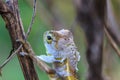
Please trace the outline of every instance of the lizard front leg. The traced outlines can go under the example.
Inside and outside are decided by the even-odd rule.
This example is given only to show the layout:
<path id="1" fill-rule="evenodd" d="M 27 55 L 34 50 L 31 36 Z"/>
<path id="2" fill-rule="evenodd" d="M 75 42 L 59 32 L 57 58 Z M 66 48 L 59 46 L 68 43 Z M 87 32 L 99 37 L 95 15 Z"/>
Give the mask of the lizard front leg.
<path id="1" fill-rule="evenodd" d="M 55 60 L 54 56 L 41 55 L 36 57 L 38 57 L 38 58 L 45 62 L 49 63 L 53 63 Z"/>

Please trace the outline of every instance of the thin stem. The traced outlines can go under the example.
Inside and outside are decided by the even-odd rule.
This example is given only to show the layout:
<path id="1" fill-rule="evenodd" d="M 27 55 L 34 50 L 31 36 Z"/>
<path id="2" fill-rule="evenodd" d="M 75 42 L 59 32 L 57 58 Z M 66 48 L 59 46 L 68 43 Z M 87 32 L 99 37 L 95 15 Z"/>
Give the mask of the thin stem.
<path id="1" fill-rule="evenodd" d="M 22 46 L 22 44 L 17 48 L 19 49 L 15 50 L 15 52 L 11 54 L 11 56 L 6 59 L 2 64 L 1 66 L 0 64 L 0 70 L 13 58 L 16 54 L 17 53 L 18 53 Z"/>
<path id="2" fill-rule="evenodd" d="M 104 29 L 104 30 L 107 37 L 114 50 L 115 50 L 118 56 L 120 57 L 120 51 L 118 46 L 112 38 L 108 31 L 107 30 L 105 26 Z"/>
<path id="3" fill-rule="evenodd" d="M 34 23 L 36 12 L 36 0 L 34 0 L 33 5 L 33 10 L 32 19 L 27 32 L 26 35 L 26 40 L 28 36 L 29 35 L 32 28 L 32 24 Z"/>

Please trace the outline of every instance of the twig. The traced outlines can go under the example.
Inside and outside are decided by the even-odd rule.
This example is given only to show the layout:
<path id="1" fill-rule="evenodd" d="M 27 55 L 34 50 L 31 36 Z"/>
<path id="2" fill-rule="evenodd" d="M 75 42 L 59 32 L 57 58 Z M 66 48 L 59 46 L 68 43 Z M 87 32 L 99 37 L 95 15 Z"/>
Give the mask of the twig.
<path id="1" fill-rule="evenodd" d="M 115 42 L 112 38 L 108 31 L 107 30 L 105 25 L 104 30 L 106 35 L 109 41 L 113 48 L 116 52 L 119 57 L 120 57 L 120 51 L 117 44 Z"/>
<path id="2" fill-rule="evenodd" d="M 113 6 L 110 0 L 106 0 L 107 2 L 107 8 L 106 13 L 107 13 L 106 17 L 107 21 L 106 19 L 106 25 L 108 26 L 104 26 L 107 28 L 106 29 L 110 35 L 111 37 L 118 46 L 120 46 L 120 34 L 119 36 L 120 33 L 119 26 L 115 17 Z"/>
<path id="3" fill-rule="evenodd" d="M 30 44 L 29 43 L 29 42 L 19 39 L 18 41 L 22 43 L 24 48 L 26 49 L 27 53 L 30 53 L 28 54 L 33 61 L 33 62 L 37 64 L 40 68 L 41 69 L 47 73 L 48 74 L 56 74 L 56 72 L 45 63 L 37 57 L 36 58 L 35 53 L 32 48 Z"/>
<path id="4" fill-rule="evenodd" d="M 16 42 L 16 39 L 21 39 L 25 40 L 25 37 L 27 36 L 25 36 L 23 27 L 19 12 L 18 4 L 18 0 L 9 0 L 10 2 L 10 4 L 6 5 L 4 1 L 3 3 L 3 0 L 0 0 L 0 11 L 5 11 L 5 9 L 7 13 L 2 13 L 4 12 L 0 13 L 0 14 L 5 22 L 6 23 L 6 27 L 9 32 L 11 38 L 12 44 L 14 48 L 14 49 L 18 49 L 18 48 L 21 44 Z M 23 68 L 20 70 L 22 70 L 25 80 L 39 80 L 38 77 L 38 76 L 35 70 L 35 67 L 34 67 L 32 59 L 28 56 L 23 57 L 21 56 L 19 55 L 21 54 L 16 54 L 19 56 L 17 56 L 19 60 L 21 68 Z M 26 50 L 24 47 L 17 53 L 22 52 L 26 52 Z M 12 13 L 8 12 L 10 8 L 8 7 L 10 6 L 12 7 L 11 11 L 12 9 Z"/>
<path id="5" fill-rule="evenodd" d="M 21 48 L 22 47 L 22 43 L 16 51 L 15 49 L 15 52 L 11 54 L 11 56 L 6 59 L 2 64 L 1 66 L 0 64 L 0 70 L 12 59 Z"/>
<path id="6" fill-rule="evenodd" d="M 33 5 L 33 10 L 32 19 L 27 32 L 26 35 L 26 40 L 28 36 L 29 35 L 32 28 L 32 23 L 33 25 L 34 21 L 36 13 L 36 0 L 34 0 Z"/>
<path id="7" fill-rule="evenodd" d="M 53 74 L 55 75 L 56 74 L 55 70 L 51 68 L 45 63 L 37 57 L 32 54 L 32 56 L 30 53 L 30 56 L 34 62 L 35 63 L 37 64 L 39 68 L 46 72 L 48 75 Z"/>

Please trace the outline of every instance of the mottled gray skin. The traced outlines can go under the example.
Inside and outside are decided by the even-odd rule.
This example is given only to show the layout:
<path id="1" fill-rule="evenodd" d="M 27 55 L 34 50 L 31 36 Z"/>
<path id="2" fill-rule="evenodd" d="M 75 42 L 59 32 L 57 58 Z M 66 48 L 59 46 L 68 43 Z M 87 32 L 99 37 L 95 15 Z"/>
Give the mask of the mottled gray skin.
<path id="1" fill-rule="evenodd" d="M 66 76 L 71 75 L 71 71 L 69 71 L 71 70 L 76 71 L 78 70 L 77 66 L 79 59 L 80 61 L 80 56 L 79 52 L 78 52 L 74 42 L 72 33 L 68 30 L 64 30 L 64 29 L 57 31 L 53 31 L 53 30 L 45 32 L 44 37 L 44 42 L 46 49 L 46 51 L 47 55 L 41 55 L 37 57 L 44 61 L 48 63 L 53 63 L 54 65 L 54 67 L 57 73 L 61 76 Z M 67 62 L 69 65 L 71 69 L 70 70 L 67 69 L 68 68 L 65 61 L 67 60 Z M 49 41 L 48 43 L 47 39 L 48 41 L 48 37 L 49 35 L 52 41 Z M 56 64 L 58 65 L 55 65 Z"/>

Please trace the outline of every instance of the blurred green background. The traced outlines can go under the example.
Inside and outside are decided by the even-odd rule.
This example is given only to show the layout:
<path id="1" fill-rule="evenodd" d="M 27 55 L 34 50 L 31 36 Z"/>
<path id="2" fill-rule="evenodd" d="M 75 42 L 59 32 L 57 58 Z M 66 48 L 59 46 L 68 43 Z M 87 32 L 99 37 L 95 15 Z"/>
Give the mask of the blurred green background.
<path id="1" fill-rule="evenodd" d="M 51 30 L 53 26 L 50 23 L 48 17 L 52 17 L 49 14 L 49 12 L 45 7 L 42 2 L 42 0 L 37 0 L 37 12 L 36 16 L 31 33 L 30 34 L 28 40 L 31 44 L 36 54 L 36 55 L 45 54 L 45 49 L 43 41 L 43 33 L 48 30 Z M 112 49 L 105 37 L 104 43 L 105 42 L 104 48 L 105 50 L 103 56 L 103 71 L 105 75 L 105 77 L 111 80 L 120 80 L 120 60 L 119 58 Z M 63 28 L 65 28 L 69 29 L 70 26 L 74 20 L 75 16 L 75 11 L 72 0 L 53 0 L 55 5 L 54 6 L 58 13 L 59 13 L 62 20 L 63 23 L 64 21 L 64 25 Z M 79 51 L 80 51 L 81 59 L 78 66 L 79 68 L 79 72 L 81 79 L 81 80 L 85 80 L 85 78 L 87 74 L 87 63 L 85 55 L 86 48 L 85 45 L 86 45 L 84 33 L 80 27 L 76 26 L 73 31 L 74 31 L 74 39 Z M 15 56 L 2 70 L 2 77 L 0 77 L 0 80 L 24 80 L 24 77 L 20 67 L 19 62 L 17 58 L 17 56 Z M 0 64 L 7 58 L 12 48 L 11 41 L 7 30 L 5 27 L 5 26 L 4 22 L 0 16 Z M 32 14 L 32 0 L 19 0 L 19 5 L 20 13 L 23 23 L 25 31 L 27 31 L 27 29 L 30 23 Z M 112 0 L 113 8 L 116 19 L 119 23 L 120 19 L 120 1 L 118 0 Z M 39 79 L 42 80 L 48 80 L 48 76 L 35 65 L 37 73 L 38 72 Z"/>

